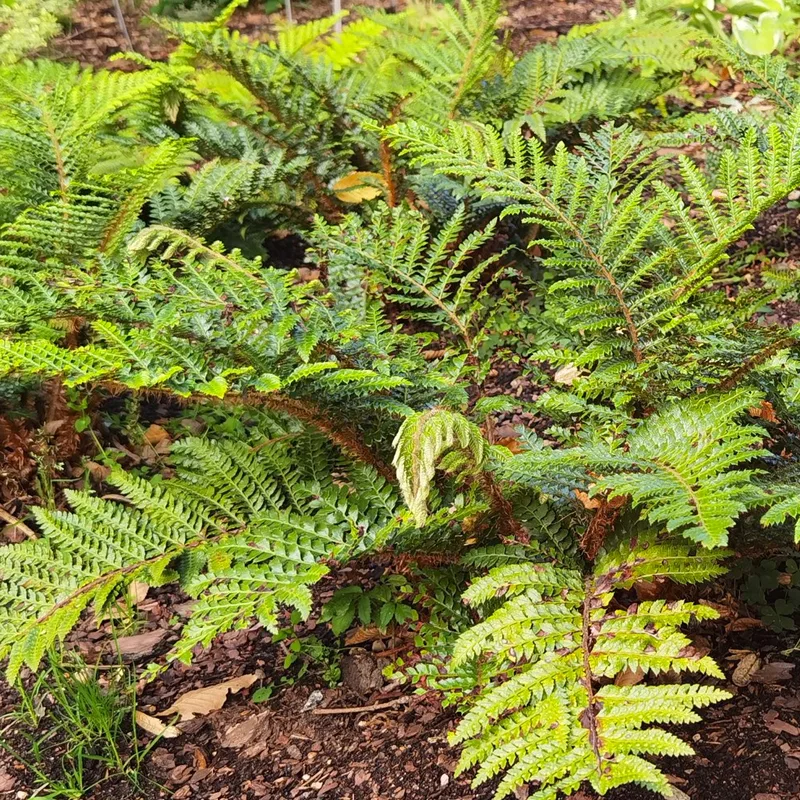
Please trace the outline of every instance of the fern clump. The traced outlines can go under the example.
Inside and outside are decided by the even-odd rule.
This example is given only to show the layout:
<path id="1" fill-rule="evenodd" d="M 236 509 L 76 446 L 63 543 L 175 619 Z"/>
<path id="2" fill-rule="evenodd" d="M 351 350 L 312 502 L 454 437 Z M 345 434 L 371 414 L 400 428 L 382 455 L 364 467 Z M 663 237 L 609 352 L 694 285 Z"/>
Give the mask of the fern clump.
<path id="1" fill-rule="evenodd" d="M 162 483 L 150 482 L 115 469 L 109 478 L 120 499 L 106 501 L 88 493 L 68 491 L 71 511 L 34 510 L 42 538 L 0 549 L 0 656 L 8 657 L 7 676 L 13 681 L 24 664 L 35 670 L 48 648 L 63 639 L 89 605 L 100 617 L 134 579 L 155 585 L 178 580 L 190 595 L 200 598 L 172 656 L 188 661 L 196 644 L 209 645 L 218 633 L 258 621 L 271 630 L 277 630 L 279 609 L 289 606 L 308 616 L 312 600 L 309 588 L 329 571 L 323 562 L 344 560 L 392 538 L 398 526 L 396 491 L 370 467 L 338 462 L 333 451 L 315 435 L 274 419 L 270 425 L 276 435 L 253 446 L 244 441 L 212 441 L 193 437 L 174 445 L 175 477 Z M 335 484 L 330 474 L 334 464 L 347 470 L 348 482 Z"/>
<path id="2" fill-rule="evenodd" d="M 664 725 L 697 721 L 697 709 L 724 698 L 718 665 L 695 649 L 684 626 L 716 618 L 711 606 L 672 597 L 634 601 L 632 591 L 646 581 L 693 584 L 717 578 L 738 535 L 762 524 L 777 538 L 800 535 L 796 433 L 800 425 L 800 327 L 773 321 L 768 305 L 797 295 L 790 264 L 754 271 L 738 245 L 762 217 L 800 189 L 800 89 L 784 59 L 753 59 L 646 5 L 516 55 L 507 47 L 498 0 L 462 0 L 457 4 L 358 13 L 286 27 L 258 43 L 227 27 L 237 1 L 210 22 L 160 21 L 178 46 L 164 63 L 130 55 L 140 69 L 127 73 L 27 62 L 0 69 L 0 433 L 19 417 L 48 451 L 40 470 L 62 457 L 49 432 L 56 417 L 74 431 L 79 455 L 95 457 L 108 436 L 135 439 L 142 401 L 177 419 L 201 407 L 217 421 L 204 436 L 175 437 L 161 465 L 132 466 L 121 448 L 108 478 L 76 470 L 28 508 L 13 500 L 26 541 L 0 547 L 0 654 L 13 681 L 90 614 L 101 620 L 133 580 L 179 584 L 196 602 L 171 657 L 186 660 L 224 631 L 258 623 L 275 632 L 288 612 L 308 617 L 319 580 L 352 558 L 377 559 L 388 580 L 349 599 L 350 619 L 372 620 L 372 600 L 387 604 L 380 623 L 415 623 L 415 644 L 397 675 L 438 690 L 465 714 L 453 738 L 477 784 L 499 779 L 498 798 L 530 783 L 535 800 L 553 800 L 587 782 L 600 794 L 629 781 L 668 795 L 667 778 L 645 757 L 691 753 Z M 669 105 L 687 75 L 718 63 L 742 75 L 770 104 L 740 114 L 691 112 Z M 699 158 L 664 148 L 702 142 Z"/>
<path id="3" fill-rule="evenodd" d="M 711 657 L 700 655 L 679 628 L 690 621 L 714 619 L 718 613 L 710 607 L 684 601 L 647 600 L 622 609 L 613 607 L 614 590 L 628 587 L 637 580 L 667 577 L 681 583 L 702 581 L 721 573 L 719 554 L 697 555 L 681 540 L 645 534 L 626 538 L 598 559 L 590 575 L 545 564 L 515 564 L 496 568 L 472 583 L 463 598 L 473 607 L 494 606 L 499 596 L 503 604 L 456 640 L 451 661 L 453 669 L 480 658 L 483 683 L 451 740 L 465 745 L 457 771 L 478 767 L 473 787 L 505 772 L 494 797 L 503 798 L 523 784 L 533 782 L 535 800 L 555 799 L 560 792 L 574 792 L 585 780 L 600 794 L 625 783 L 636 782 L 667 797 L 672 791 L 665 775 L 642 755 L 691 755 L 693 749 L 669 731 L 647 726 L 653 723 L 687 723 L 701 719 L 694 710 L 730 697 L 726 691 L 704 684 L 667 683 L 645 686 L 627 676 L 691 673 L 720 678 L 724 677 Z"/>

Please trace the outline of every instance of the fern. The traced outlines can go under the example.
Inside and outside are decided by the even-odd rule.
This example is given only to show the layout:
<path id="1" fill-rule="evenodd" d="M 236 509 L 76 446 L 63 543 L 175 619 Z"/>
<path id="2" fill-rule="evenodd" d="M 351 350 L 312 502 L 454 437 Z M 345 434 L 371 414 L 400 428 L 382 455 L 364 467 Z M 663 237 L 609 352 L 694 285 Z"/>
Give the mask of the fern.
<path id="1" fill-rule="evenodd" d="M 176 478 L 157 485 L 115 470 L 109 478 L 125 500 L 103 500 L 91 495 L 68 491 L 72 512 L 36 509 L 34 513 L 43 538 L 0 549 L 0 616 L 3 620 L 0 653 L 9 659 L 7 675 L 13 681 L 23 664 L 35 670 L 47 649 L 65 636 L 90 604 L 98 615 L 135 579 L 157 584 L 179 578 L 189 593 L 201 600 L 172 655 L 187 661 L 196 644 L 208 644 L 219 632 L 249 624 L 253 617 L 275 631 L 281 606 L 291 606 L 308 616 L 311 602 L 310 586 L 329 571 L 323 561 L 348 558 L 382 537 L 380 527 L 394 528 L 397 498 L 389 485 L 366 466 L 351 467 L 365 514 L 356 514 L 336 499 L 342 489 L 333 486 L 321 487 L 311 476 L 324 470 L 330 449 L 316 450 L 315 461 L 298 471 L 295 452 L 303 438 L 277 438 L 252 447 L 245 442 L 187 439 L 174 446 Z"/>
<path id="2" fill-rule="evenodd" d="M 608 128 L 586 141 L 581 153 L 571 154 L 561 145 L 549 159 L 538 140 L 514 137 L 507 149 L 499 133 L 488 127 L 454 125 L 444 133 L 413 123 L 400 123 L 390 131 L 390 138 L 413 156 L 416 163 L 468 179 L 479 196 L 504 202 L 504 215 L 520 215 L 525 222 L 538 224 L 551 235 L 531 243 L 548 249 L 542 262 L 561 277 L 547 289 L 554 299 L 553 311 L 581 347 L 579 366 L 604 365 L 591 379 L 583 382 L 584 394 L 607 394 L 626 372 L 634 382 L 658 377 L 661 348 L 679 349 L 682 334 L 687 358 L 702 304 L 688 305 L 708 283 L 713 269 L 723 261 L 727 250 L 765 209 L 776 203 L 800 182 L 797 134 L 800 114 L 795 113 L 783 128 L 772 124 L 765 133 L 769 146 L 762 152 L 749 132 L 738 149 L 728 149 L 722 156 L 717 188 L 712 186 L 689 159 L 681 158 L 681 173 L 692 197 L 691 205 L 658 177 L 666 165 L 653 160 L 641 137 L 628 128 Z"/>
<path id="3" fill-rule="evenodd" d="M 432 19 L 418 20 L 414 16 L 420 12 L 413 9 L 400 15 L 382 13 L 372 17 L 389 31 L 377 44 L 380 58 L 389 58 L 393 91 L 400 96 L 410 94 L 412 98 L 411 114 L 422 119 L 454 118 L 473 100 L 481 83 L 487 81 L 503 62 L 496 31 L 501 9 L 499 0 L 460 0 L 458 6 L 444 6 L 438 9 Z"/>
<path id="4" fill-rule="evenodd" d="M 356 215 L 350 215 L 344 223 L 332 227 L 319 217 L 311 238 L 316 247 L 311 256 L 326 265 L 332 286 L 361 284 L 376 287 L 388 301 L 408 308 L 408 317 L 429 323 L 460 337 L 465 349 L 471 353 L 480 342 L 475 338 L 487 331 L 491 320 L 486 300 L 492 285 L 505 274 L 497 266 L 503 254 L 495 253 L 481 259 L 480 252 L 496 234 L 496 220 L 492 220 L 481 230 L 465 233 L 465 209 L 460 209 L 435 236 L 431 235 L 429 223 L 423 216 L 403 207 L 381 209 L 373 217 L 367 228 Z"/>
<path id="5" fill-rule="evenodd" d="M 471 585 L 463 599 L 478 608 L 500 595 L 505 602 L 457 640 L 453 651 L 452 670 L 481 658 L 484 683 L 451 740 L 465 745 L 457 772 L 479 765 L 473 787 L 505 772 L 494 797 L 503 798 L 525 783 L 534 783 L 536 800 L 555 798 L 559 792 L 573 792 L 586 780 L 601 794 L 624 783 L 635 782 L 668 797 L 672 791 L 665 775 L 641 756 L 646 755 L 689 755 L 693 750 L 671 732 L 643 726 L 652 723 L 685 723 L 699 720 L 694 709 L 728 698 L 728 692 L 705 685 L 665 683 L 651 686 L 608 683 L 627 671 L 653 675 L 686 671 L 721 678 L 722 673 L 712 659 L 693 650 L 690 639 L 677 629 L 692 620 L 714 619 L 718 614 L 710 607 L 682 601 L 644 601 L 625 610 L 611 609 L 615 589 L 629 586 L 637 579 L 663 575 L 680 582 L 711 577 L 722 571 L 716 556 L 704 556 L 700 564 L 685 544 L 651 534 L 621 541 L 619 549 L 602 557 L 586 580 L 580 573 L 543 564 L 526 563 L 497 567 Z M 672 566 L 682 561 L 697 565 L 693 575 L 683 575 Z"/>
<path id="6" fill-rule="evenodd" d="M 766 452 L 758 449 L 765 433 L 758 426 L 738 424 L 737 418 L 758 402 L 758 396 L 744 389 L 721 397 L 702 397 L 674 404 L 647 419 L 611 447 L 599 443 L 560 449 L 538 448 L 512 457 L 499 465 L 503 477 L 544 489 L 548 482 L 562 482 L 566 489 L 590 489 L 592 494 L 613 497 L 628 497 L 654 525 L 659 523 L 710 548 L 726 544 L 728 532 L 739 515 L 760 499 L 760 492 L 751 480 L 756 471 L 739 467 Z"/>
<path id="7" fill-rule="evenodd" d="M 481 471 L 487 456 L 485 440 L 477 427 L 458 414 L 439 408 L 409 416 L 402 424 L 395 438 L 394 444 L 396 448 L 394 462 L 400 487 L 405 501 L 419 527 L 424 525 L 428 514 L 427 502 L 437 465 L 444 456 L 448 456 L 446 466 L 450 469 L 467 468 L 471 471 Z"/>

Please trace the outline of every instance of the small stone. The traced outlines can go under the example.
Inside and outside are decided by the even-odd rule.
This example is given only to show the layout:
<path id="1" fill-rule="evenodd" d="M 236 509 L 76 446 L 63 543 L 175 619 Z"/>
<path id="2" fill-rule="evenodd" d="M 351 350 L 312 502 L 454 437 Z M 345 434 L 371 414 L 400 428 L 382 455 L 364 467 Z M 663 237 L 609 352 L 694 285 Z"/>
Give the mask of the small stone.
<path id="1" fill-rule="evenodd" d="M 440 777 L 440 781 L 439 782 L 442 789 L 449 785 L 450 780 L 450 776 L 446 773 L 442 773 Z"/>
<path id="2" fill-rule="evenodd" d="M 301 710 L 303 712 L 308 712 L 313 710 L 320 705 L 324 698 L 324 693 L 320 690 L 314 690 L 309 696 Z"/>

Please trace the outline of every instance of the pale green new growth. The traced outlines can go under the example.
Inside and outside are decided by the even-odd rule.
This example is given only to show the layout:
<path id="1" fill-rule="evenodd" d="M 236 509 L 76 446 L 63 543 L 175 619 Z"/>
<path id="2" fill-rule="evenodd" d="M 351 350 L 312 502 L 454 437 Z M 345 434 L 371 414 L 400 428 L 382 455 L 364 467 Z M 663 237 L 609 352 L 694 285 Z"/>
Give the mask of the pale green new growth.
<path id="1" fill-rule="evenodd" d="M 394 463 L 403 497 L 418 526 L 425 525 L 428 514 L 428 498 L 437 466 L 453 470 L 467 468 L 470 473 L 481 471 L 487 455 L 486 442 L 480 430 L 460 414 L 443 409 L 438 408 L 414 414 L 405 419 L 394 440 L 395 452 Z M 448 457 L 446 463 L 440 464 L 444 457 Z"/>

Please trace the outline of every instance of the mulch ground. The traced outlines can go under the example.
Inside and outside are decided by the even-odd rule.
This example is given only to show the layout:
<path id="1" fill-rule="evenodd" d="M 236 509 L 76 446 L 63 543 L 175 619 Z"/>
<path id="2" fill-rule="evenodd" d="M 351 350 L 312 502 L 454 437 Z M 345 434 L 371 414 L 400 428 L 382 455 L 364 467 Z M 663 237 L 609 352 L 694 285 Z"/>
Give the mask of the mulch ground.
<path id="1" fill-rule="evenodd" d="M 619 11 L 621 0 L 555 0 L 549 3 L 538 0 L 509 0 L 502 26 L 510 32 L 512 49 L 519 52 L 537 43 L 555 38 L 577 24 L 597 22 Z M 87 66 L 108 66 L 108 59 L 115 54 L 131 50 L 116 19 L 110 0 L 81 0 L 77 5 L 71 21 L 60 36 L 53 40 L 45 56 L 77 62 Z M 167 37 L 147 13 L 154 0 L 145 0 L 136 4 L 122 0 L 123 13 L 133 49 L 141 55 L 154 59 L 164 59 L 173 48 Z M 256 38 L 266 36 L 284 16 L 282 11 L 266 15 L 261 4 L 255 0 L 246 7 L 236 11 L 231 23 L 232 27 Z M 330 4 L 320 0 L 293 4 L 295 21 L 302 22 L 330 14 Z M 343 6 L 377 6 L 398 10 L 405 5 L 405 0 L 361 0 L 357 3 L 344 1 Z"/>

